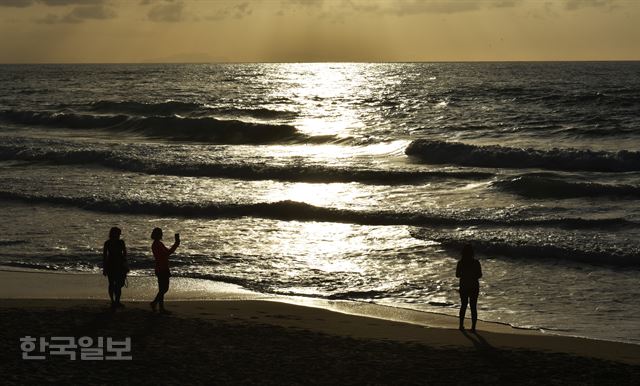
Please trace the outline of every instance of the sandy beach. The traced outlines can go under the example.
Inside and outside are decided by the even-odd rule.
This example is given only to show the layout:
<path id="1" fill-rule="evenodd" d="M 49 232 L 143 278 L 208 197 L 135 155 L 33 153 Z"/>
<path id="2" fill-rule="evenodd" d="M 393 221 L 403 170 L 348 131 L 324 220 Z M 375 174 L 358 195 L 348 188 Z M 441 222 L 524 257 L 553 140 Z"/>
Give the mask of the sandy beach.
<path id="1" fill-rule="evenodd" d="M 637 384 L 640 379 L 640 346 L 628 344 L 558 336 L 491 323 L 480 323 L 478 334 L 457 331 L 455 317 L 366 304 L 264 296 L 230 285 L 175 277 L 166 304 L 172 315 L 162 315 L 151 312 L 147 302 L 154 290 L 152 277 L 131 277 L 122 297 L 127 307 L 113 312 L 109 307 L 101 275 L 0 271 L 3 297 L 0 301 L 2 354 L 0 367 L 5 375 L 4 384 L 107 384 L 115 382 L 126 384 L 525 384 Z M 19 339 L 24 336 L 41 337 L 131 337 L 131 361 L 72 361 L 65 357 L 47 356 L 46 360 L 23 360 Z"/>

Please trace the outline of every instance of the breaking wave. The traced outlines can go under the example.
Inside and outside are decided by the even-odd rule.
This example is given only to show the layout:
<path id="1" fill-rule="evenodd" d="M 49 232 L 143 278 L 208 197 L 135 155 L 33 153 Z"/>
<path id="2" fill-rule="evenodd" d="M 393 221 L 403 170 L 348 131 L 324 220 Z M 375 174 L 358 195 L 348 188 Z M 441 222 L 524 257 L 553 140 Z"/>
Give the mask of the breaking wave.
<path id="1" fill-rule="evenodd" d="M 33 194 L 10 191 L 0 191 L 0 200 L 20 201 L 29 203 L 68 206 L 86 210 L 113 213 L 138 214 L 172 216 L 187 218 L 227 218 L 254 217 L 290 221 L 305 221 L 347 223 L 363 225 L 387 225 L 438 226 L 537 226 L 575 229 L 636 227 L 640 224 L 621 218 L 597 219 L 573 218 L 538 218 L 490 217 L 485 214 L 480 216 L 452 213 L 430 213 L 379 211 L 366 211 L 321 207 L 301 202 L 291 201 L 248 203 L 204 203 L 182 202 L 162 202 L 115 198 L 58 196 Z"/>
<path id="2" fill-rule="evenodd" d="M 93 111 L 104 113 L 133 114 L 147 116 L 169 116 L 177 114 L 218 114 L 222 115 L 251 117 L 261 119 L 277 119 L 292 118 L 298 115 L 296 112 L 263 108 L 251 108 L 217 107 L 199 103 L 175 101 L 169 101 L 154 103 L 148 103 L 132 101 L 112 101 L 104 100 L 89 104 L 88 108 Z"/>
<path id="3" fill-rule="evenodd" d="M 508 232 L 478 232 L 467 235 L 463 232 L 447 231 L 438 231 L 417 228 L 411 231 L 412 236 L 419 239 L 425 239 L 438 242 L 444 246 L 457 252 L 467 243 L 472 243 L 475 250 L 480 253 L 492 257 L 496 255 L 517 258 L 537 259 L 550 261 L 557 259 L 596 264 L 602 264 L 620 266 L 640 266 L 640 249 L 635 245 L 621 246 L 614 243 L 609 244 L 590 241 L 585 237 L 578 237 L 574 238 L 569 234 L 546 233 L 542 236 L 534 237 L 530 235 L 522 237 L 523 232 L 512 231 Z"/>
<path id="4" fill-rule="evenodd" d="M 185 118 L 177 116 L 166 116 L 134 117 L 126 115 L 102 115 L 33 111 L 4 110 L 0 112 L 0 120 L 14 124 L 76 129 L 99 129 L 120 132 L 127 132 L 147 137 L 181 141 L 192 141 L 231 144 L 255 144 L 289 142 L 311 142 L 315 143 L 330 142 L 337 140 L 334 136 L 322 136 L 310 137 L 299 132 L 294 126 L 288 125 L 247 122 L 239 120 L 223 120 L 209 117 L 193 118 Z"/>
<path id="5" fill-rule="evenodd" d="M 517 194 L 524 197 L 533 198 L 565 198 L 588 197 L 597 197 L 608 196 L 635 199 L 640 198 L 640 186 L 621 184 L 606 184 L 590 182 L 575 182 L 563 180 L 556 178 L 533 174 L 529 174 L 510 178 L 500 181 L 494 182 L 493 186 L 501 190 Z"/>
<path id="6" fill-rule="evenodd" d="M 479 180 L 491 178 L 494 174 L 474 171 L 452 171 L 430 170 L 421 171 L 407 170 L 394 170 L 336 167 L 317 165 L 283 165 L 200 162 L 196 160 L 182 159 L 179 163 L 147 156 L 150 149 L 140 149 L 140 151 L 119 151 L 107 148 L 96 149 L 65 144 L 61 146 L 57 142 L 53 144 L 44 142 L 38 143 L 9 139 L 4 144 L 0 144 L 0 160 L 13 160 L 56 163 L 54 164 L 77 165 L 94 164 L 115 169 L 150 174 L 203 177 L 232 178 L 246 180 L 262 180 L 267 179 L 296 182 L 356 182 L 377 184 L 416 183 L 433 179 L 458 179 Z"/>
<path id="7" fill-rule="evenodd" d="M 529 148 L 513 148 L 496 145 L 488 146 L 480 146 L 456 142 L 437 141 L 422 139 L 418 139 L 410 143 L 404 152 L 410 156 L 414 156 L 427 163 L 496 168 L 536 168 L 553 170 L 611 172 L 640 171 L 640 152 L 623 150 L 616 152 L 612 152 L 570 149 L 561 149 L 541 150 Z"/>

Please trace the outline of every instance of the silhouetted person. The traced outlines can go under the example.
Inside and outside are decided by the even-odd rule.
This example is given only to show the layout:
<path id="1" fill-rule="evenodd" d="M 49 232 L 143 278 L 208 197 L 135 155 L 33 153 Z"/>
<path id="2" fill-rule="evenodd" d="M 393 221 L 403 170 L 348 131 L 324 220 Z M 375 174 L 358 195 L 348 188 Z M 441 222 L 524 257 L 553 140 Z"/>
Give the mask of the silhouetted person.
<path id="1" fill-rule="evenodd" d="M 170 273 L 168 261 L 169 256 L 176 250 L 180 243 L 179 234 L 175 234 L 175 241 L 171 248 L 167 249 L 165 245 L 161 242 L 163 235 L 162 229 L 158 228 L 154 228 L 150 237 L 154 240 L 152 244 L 152 250 L 155 260 L 155 273 L 157 277 L 158 285 L 158 292 L 154 300 L 150 304 L 151 308 L 156 312 L 156 306 L 159 304 L 160 312 L 167 313 L 164 307 L 164 296 L 169 288 L 169 283 Z"/>
<path id="2" fill-rule="evenodd" d="M 120 240 L 121 230 L 117 227 L 111 227 L 109 234 L 109 239 L 104 243 L 103 252 L 103 275 L 107 276 L 108 280 L 108 291 L 112 308 L 125 306 L 120 302 L 121 290 L 124 285 L 128 271 L 129 271 L 126 259 L 126 248 L 124 240 Z"/>
<path id="3" fill-rule="evenodd" d="M 467 305 L 470 302 L 472 318 L 472 327 L 471 331 L 475 333 L 477 318 L 477 302 L 479 294 L 479 280 L 482 276 L 482 272 L 480 262 L 474 258 L 474 252 L 471 244 L 467 244 L 463 247 L 461 259 L 457 262 L 456 277 L 460 278 L 459 285 L 459 291 L 461 302 L 461 306 L 459 316 L 459 329 L 464 331 L 464 322 Z"/>

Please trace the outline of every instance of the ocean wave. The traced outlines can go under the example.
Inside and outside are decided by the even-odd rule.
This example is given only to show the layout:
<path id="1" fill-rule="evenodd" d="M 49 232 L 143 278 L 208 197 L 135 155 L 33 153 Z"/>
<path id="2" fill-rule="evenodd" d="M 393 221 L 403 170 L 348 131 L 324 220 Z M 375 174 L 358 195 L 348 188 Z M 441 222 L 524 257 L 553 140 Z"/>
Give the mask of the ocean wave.
<path id="1" fill-rule="evenodd" d="M 18 262 L 10 261 L 8 262 L 4 262 L 0 263 L 0 267 L 10 267 L 26 269 L 44 270 L 51 271 L 65 270 L 65 268 L 57 265 L 43 262 Z"/>
<path id="2" fill-rule="evenodd" d="M 496 145 L 486 146 L 480 146 L 456 142 L 448 142 L 419 139 L 411 142 L 405 150 L 407 155 L 416 157 L 427 163 L 438 164 L 452 164 L 466 166 L 501 168 L 536 168 L 553 170 L 611 172 L 640 171 L 640 152 L 623 150 L 616 152 L 596 151 L 572 149 L 561 149 L 541 150 L 529 148 L 513 148 Z"/>
<path id="3" fill-rule="evenodd" d="M 495 255 L 513 258 L 522 258 L 544 260 L 564 260 L 594 264 L 602 264 L 618 266 L 640 266 L 640 250 L 636 244 L 625 247 L 616 245 L 604 245 L 600 242 L 589 242 L 582 238 L 574 239 L 566 235 L 558 234 L 545 234 L 543 238 L 523 237 L 521 233 L 513 232 L 498 233 L 492 231 L 485 234 L 481 232 L 469 234 L 454 231 L 444 232 L 418 228 L 411 231 L 412 237 L 438 242 L 447 248 L 457 252 L 467 243 L 471 243 L 477 252 L 490 257 Z"/>
<path id="4" fill-rule="evenodd" d="M 79 165 L 94 164 L 115 169 L 150 174 L 201 177 L 233 178 L 244 180 L 273 180 L 297 182 L 355 182 L 375 184 L 388 184 L 397 183 L 410 184 L 435 179 L 452 179 L 481 180 L 493 177 L 492 173 L 469 171 L 453 171 L 431 170 L 422 171 L 404 170 L 390 170 L 324 166 L 320 165 L 278 165 L 201 162 L 194 160 L 182 160 L 178 163 L 146 156 L 150 152 L 146 148 L 136 152 L 112 150 L 108 148 L 100 149 L 72 146 L 65 143 L 36 143 L 32 141 L 22 141 L 15 139 L 7 139 L 4 144 L 0 143 L 0 160 L 12 160 L 42 162 L 71 165 Z"/>
<path id="5" fill-rule="evenodd" d="M 537 226 L 576 229 L 605 228 L 609 230 L 625 227 L 639 227 L 639 223 L 620 218 L 598 219 L 570 218 L 530 218 L 492 217 L 487 213 L 476 217 L 465 214 L 447 213 L 429 213 L 359 210 L 319 207 L 307 203 L 287 200 L 274 202 L 244 203 L 151 202 L 142 200 L 113 198 L 57 196 L 32 194 L 13 191 L 0 191 L 0 200 L 27 202 L 31 204 L 43 204 L 65 206 L 94 211 L 112 213 L 171 216 L 186 218 L 230 218 L 253 217 L 289 221 L 304 221 L 344 223 L 364 225 L 402 225 L 435 227 L 440 226 Z"/>
<path id="6" fill-rule="evenodd" d="M 103 113 L 116 113 L 131 114 L 147 116 L 169 116 L 177 114 L 214 114 L 250 117 L 261 119 L 277 119 L 292 118 L 298 115 L 296 112 L 272 109 L 259 107 L 253 108 L 223 107 L 216 107 L 199 103 L 176 101 L 169 101 L 154 103 L 148 103 L 132 101 L 112 101 L 104 100 L 91 103 L 87 106 L 90 110 Z"/>
<path id="7" fill-rule="evenodd" d="M 149 103 L 130 101 L 116 101 L 103 100 L 94 102 L 88 104 L 89 110 L 105 113 L 119 113 L 145 115 L 171 115 L 197 111 L 202 109 L 205 106 L 197 103 L 174 101 L 168 101 L 156 103 Z"/>
<path id="8" fill-rule="evenodd" d="M 25 240 L 0 240 L 0 246 L 8 246 L 19 245 L 24 244 L 29 242 Z"/>
<path id="9" fill-rule="evenodd" d="M 15 124 L 74 129 L 100 129 L 124 133 L 128 132 L 147 137 L 181 141 L 193 141 L 232 144 L 255 144 L 289 142 L 329 142 L 336 141 L 335 136 L 325 136 L 311 137 L 298 132 L 296 128 L 290 125 L 245 122 L 238 120 L 222 120 L 208 117 L 196 118 L 184 118 L 176 116 L 133 117 L 126 115 L 100 115 L 35 111 L 4 110 L 0 112 L 0 120 Z"/>
<path id="10" fill-rule="evenodd" d="M 493 186 L 501 190 L 517 194 L 524 197 L 533 198 L 566 198 L 589 197 L 597 197 L 608 196 L 633 199 L 640 199 L 640 186 L 621 184 L 605 184 L 590 182 L 574 182 L 551 177 L 544 176 L 533 174 L 513 177 L 492 183 Z"/>
<path id="11" fill-rule="evenodd" d="M 102 257 L 101 253 L 87 254 L 86 251 L 74 251 L 68 254 L 51 254 L 46 252 L 34 254 L 26 254 L 12 252 L 0 254 L 0 266 L 9 266 L 27 268 L 51 270 L 93 272 L 98 271 L 102 269 Z M 127 259 L 128 265 L 131 270 L 150 271 L 154 270 L 155 262 L 145 251 L 138 248 L 128 249 Z M 179 273 L 182 268 L 192 269 L 196 267 L 204 266 L 211 267 L 212 261 L 209 256 L 193 254 L 182 255 L 172 259 L 172 265 Z"/>
<path id="12" fill-rule="evenodd" d="M 387 297 L 389 297 L 389 293 L 385 291 L 375 290 L 365 290 L 359 291 L 353 290 L 349 291 L 334 293 L 326 297 L 332 300 L 340 300 L 363 299 L 377 299 Z"/>
<path id="13" fill-rule="evenodd" d="M 593 102 L 600 104 L 622 105 L 626 107 L 640 104 L 640 98 L 636 95 L 627 95 L 613 91 L 611 92 L 573 93 L 566 94 L 554 93 L 546 93 L 535 95 L 523 95 L 518 98 L 527 101 L 537 101 L 572 106 L 582 106 L 586 103 Z"/>

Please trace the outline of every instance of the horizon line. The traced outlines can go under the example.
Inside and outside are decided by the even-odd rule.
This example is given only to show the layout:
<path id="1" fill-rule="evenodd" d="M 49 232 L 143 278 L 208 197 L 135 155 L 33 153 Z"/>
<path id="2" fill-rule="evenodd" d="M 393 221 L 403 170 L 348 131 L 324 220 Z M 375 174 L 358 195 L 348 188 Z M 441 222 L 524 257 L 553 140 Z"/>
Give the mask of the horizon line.
<path id="1" fill-rule="evenodd" d="M 399 64 L 422 63 L 601 63 L 624 62 L 640 62 L 640 58 L 636 59 L 583 59 L 567 60 L 563 59 L 557 60 L 440 60 L 424 61 L 420 60 L 416 61 L 165 61 L 146 61 L 130 62 L 126 61 L 118 62 L 22 62 L 0 62 L 0 65 L 119 65 L 146 65 L 169 64 L 321 64 L 325 63 L 378 64 Z"/>

